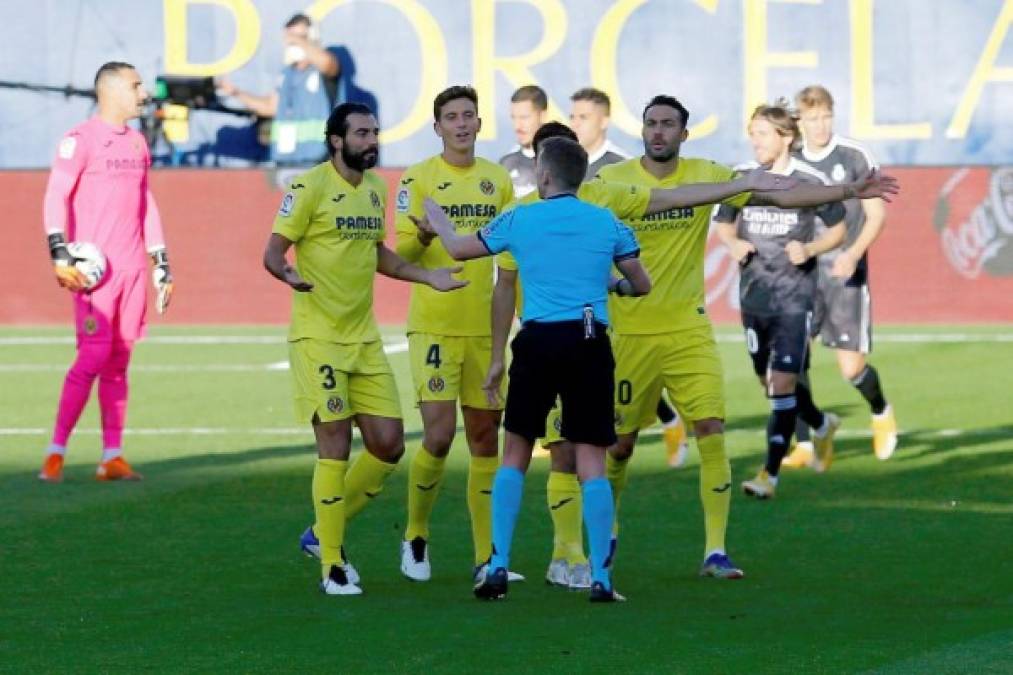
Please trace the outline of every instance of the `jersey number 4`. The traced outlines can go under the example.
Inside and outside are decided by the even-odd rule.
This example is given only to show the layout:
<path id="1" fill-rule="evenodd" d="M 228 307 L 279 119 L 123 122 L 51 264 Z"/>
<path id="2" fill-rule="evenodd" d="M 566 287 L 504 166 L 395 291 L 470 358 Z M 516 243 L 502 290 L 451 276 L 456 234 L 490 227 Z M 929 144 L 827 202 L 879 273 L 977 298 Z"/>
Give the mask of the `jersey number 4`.
<path id="1" fill-rule="evenodd" d="M 426 365 L 430 365 L 438 369 L 441 365 L 440 348 L 440 344 L 431 344 L 428 350 L 426 358 Z"/>

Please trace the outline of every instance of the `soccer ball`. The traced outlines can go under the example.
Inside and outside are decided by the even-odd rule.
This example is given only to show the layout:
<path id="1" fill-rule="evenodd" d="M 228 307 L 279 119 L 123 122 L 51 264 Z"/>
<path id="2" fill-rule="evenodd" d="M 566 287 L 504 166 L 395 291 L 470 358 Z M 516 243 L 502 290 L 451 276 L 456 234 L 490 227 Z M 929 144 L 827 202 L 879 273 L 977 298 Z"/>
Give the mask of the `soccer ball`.
<path id="1" fill-rule="evenodd" d="M 107 269 L 107 261 L 100 249 L 95 244 L 84 242 L 72 242 L 67 245 L 67 250 L 75 260 L 75 267 L 89 280 L 85 289 L 91 289 L 97 286 L 103 278 Z"/>

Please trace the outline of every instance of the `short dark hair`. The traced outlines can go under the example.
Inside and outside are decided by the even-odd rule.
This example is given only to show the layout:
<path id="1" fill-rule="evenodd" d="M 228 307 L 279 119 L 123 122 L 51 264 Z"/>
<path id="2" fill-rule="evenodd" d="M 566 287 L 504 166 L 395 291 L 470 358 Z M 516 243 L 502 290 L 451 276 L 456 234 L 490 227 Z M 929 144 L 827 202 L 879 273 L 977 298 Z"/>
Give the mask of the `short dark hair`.
<path id="1" fill-rule="evenodd" d="M 344 138 L 348 130 L 348 117 L 353 114 L 373 115 L 374 113 L 370 107 L 362 103 L 352 102 L 347 102 L 339 105 L 333 109 L 327 120 L 325 135 L 325 143 L 329 153 L 332 157 L 335 153 L 335 149 L 328 139 L 332 135 Z"/>
<path id="2" fill-rule="evenodd" d="M 545 138 L 537 159 L 550 174 L 556 186 L 565 189 L 576 189 L 584 180 L 588 164 L 588 154 L 577 141 L 562 137 Z"/>
<path id="3" fill-rule="evenodd" d="M 299 25 L 313 26 L 312 19 L 307 15 L 303 13 L 296 13 L 286 21 L 283 27 L 287 29 Z"/>
<path id="4" fill-rule="evenodd" d="M 558 137 L 567 138 L 576 142 L 578 139 L 576 133 L 568 126 L 560 122 L 554 121 L 541 125 L 532 138 L 532 150 L 537 154 L 539 148 L 542 143 L 548 139 Z"/>
<path id="5" fill-rule="evenodd" d="M 111 61 L 103 64 L 97 71 L 94 80 L 94 86 L 97 88 L 101 79 L 115 74 L 122 70 L 129 69 L 134 69 L 133 65 L 125 62 Z"/>
<path id="6" fill-rule="evenodd" d="M 666 95 L 657 95 L 650 100 L 645 107 L 642 114 L 642 120 L 646 120 L 646 116 L 650 108 L 657 106 L 663 106 L 670 107 L 678 111 L 682 121 L 682 125 L 685 130 L 689 117 L 689 112 L 679 100 L 672 96 Z"/>
<path id="7" fill-rule="evenodd" d="M 464 98 L 474 102 L 477 111 L 478 105 L 478 96 L 476 91 L 473 87 L 457 85 L 449 87 L 441 92 L 435 97 L 433 105 L 434 120 L 439 121 L 442 107 L 453 100 Z"/>
<path id="8" fill-rule="evenodd" d="M 548 104 L 548 100 L 546 92 L 540 87 L 536 85 L 526 85 L 517 89 L 510 98 L 511 102 L 515 103 L 525 101 L 530 101 L 537 110 L 543 111 L 547 110 Z"/>
<path id="9" fill-rule="evenodd" d="M 611 105 L 609 96 L 605 92 L 595 88 L 589 87 L 578 89 L 571 97 L 571 101 L 575 102 L 583 100 L 592 102 L 605 108 L 606 114 L 610 114 L 610 109 Z"/>

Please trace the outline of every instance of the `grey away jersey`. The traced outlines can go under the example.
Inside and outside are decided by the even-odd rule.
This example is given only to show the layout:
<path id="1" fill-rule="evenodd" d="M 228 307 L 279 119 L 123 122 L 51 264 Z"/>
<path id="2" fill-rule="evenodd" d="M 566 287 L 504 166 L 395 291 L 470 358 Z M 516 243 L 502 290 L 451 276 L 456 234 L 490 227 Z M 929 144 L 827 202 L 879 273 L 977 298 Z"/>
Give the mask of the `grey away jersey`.
<path id="1" fill-rule="evenodd" d="M 793 153 L 794 157 L 802 160 L 829 178 L 832 184 L 840 184 L 852 182 L 863 176 L 873 169 L 879 169 L 879 164 L 867 149 L 850 139 L 834 135 L 826 147 L 818 153 L 811 152 L 804 148 L 800 151 Z M 853 198 L 843 202 L 846 212 L 846 224 L 847 232 L 844 246 L 850 246 L 859 235 L 865 222 L 865 214 L 859 199 Z M 829 273 L 830 267 L 838 254 L 839 248 L 820 257 L 820 282 L 832 279 L 840 285 L 841 280 L 832 278 Z M 855 274 L 846 283 L 850 285 L 858 285 L 866 283 L 868 274 L 867 257 L 863 256 L 856 266 Z"/>
<path id="2" fill-rule="evenodd" d="M 603 146 L 593 155 L 589 156 L 588 161 L 588 166 L 584 181 L 592 180 L 597 174 L 599 170 L 604 166 L 621 162 L 631 158 L 628 154 L 607 140 Z"/>
<path id="3" fill-rule="evenodd" d="M 511 152 L 501 158 L 498 163 L 506 168 L 510 176 L 513 185 L 515 198 L 519 199 L 536 189 L 535 170 L 535 160 L 533 152 L 529 155 L 524 149 L 518 146 Z"/>
<path id="4" fill-rule="evenodd" d="M 845 209 L 841 203 L 835 202 L 827 205 L 797 209 L 783 209 L 772 206 L 745 206 L 740 210 L 725 204 L 720 205 L 715 218 L 718 222 L 735 223 L 738 216 L 737 237 L 753 244 L 757 250 L 740 270 L 740 300 L 743 313 L 764 316 L 783 314 L 800 314 L 813 309 L 816 286 L 816 261 L 810 260 L 799 267 L 790 262 L 784 247 L 792 240 L 807 243 L 816 238 L 816 219 L 821 219 L 829 228 L 845 219 Z M 819 172 L 796 159 L 792 159 L 787 174 L 803 181 L 825 184 L 829 182 Z M 735 167 L 737 171 L 746 171 L 757 167 L 756 162 Z"/>

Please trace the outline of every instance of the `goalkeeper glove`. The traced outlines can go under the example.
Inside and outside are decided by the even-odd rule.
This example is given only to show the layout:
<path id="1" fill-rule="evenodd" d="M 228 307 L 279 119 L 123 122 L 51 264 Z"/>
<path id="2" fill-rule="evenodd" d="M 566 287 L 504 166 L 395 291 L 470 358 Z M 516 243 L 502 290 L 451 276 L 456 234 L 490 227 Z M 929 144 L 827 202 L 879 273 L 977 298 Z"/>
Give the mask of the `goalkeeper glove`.
<path id="1" fill-rule="evenodd" d="M 82 291 L 87 287 L 88 281 L 87 277 L 75 267 L 77 259 L 72 256 L 67 248 L 63 233 L 56 232 L 48 235 L 48 244 L 57 282 L 62 287 L 74 292 Z"/>
<path id="2" fill-rule="evenodd" d="M 157 294 L 156 309 L 159 314 L 163 314 L 166 310 L 170 302 L 173 290 L 173 281 L 169 266 L 166 249 L 164 247 L 153 250 L 150 253 L 154 267 L 152 271 L 152 279 Z"/>

